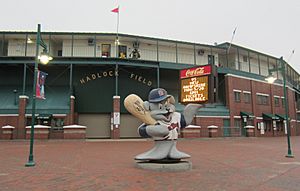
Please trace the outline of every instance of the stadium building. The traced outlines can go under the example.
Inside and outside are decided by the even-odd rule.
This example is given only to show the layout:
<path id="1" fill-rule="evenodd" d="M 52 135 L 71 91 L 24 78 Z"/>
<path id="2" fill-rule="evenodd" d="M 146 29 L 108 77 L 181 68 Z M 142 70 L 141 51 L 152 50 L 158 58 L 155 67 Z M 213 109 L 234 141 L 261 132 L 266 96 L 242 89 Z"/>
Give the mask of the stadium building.
<path id="1" fill-rule="evenodd" d="M 35 131 L 43 138 L 65 138 L 68 125 L 79 124 L 87 127 L 79 130 L 73 129 L 69 133 L 77 134 L 84 133 L 85 138 L 138 138 L 137 129 L 141 122 L 127 112 L 123 105 L 124 98 L 129 94 L 134 93 L 146 100 L 150 90 L 157 87 L 165 88 L 177 100 L 176 107 L 178 111 L 182 111 L 186 103 L 182 101 L 180 71 L 186 71 L 203 67 L 209 67 L 209 73 L 207 77 L 207 95 L 193 122 L 194 126 L 181 132 L 183 137 L 236 136 L 284 136 L 286 132 L 286 124 L 288 120 L 292 135 L 300 135 L 300 106 L 299 73 L 292 68 L 289 64 L 277 57 L 237 45 L 226 43 L 211 45 L 133 35 L 119 34 L 116 42 L 116 33 L 42 32 L 42 40 L 46 45 L 53 60 L 47 65 L 39 64 L 39 70 L 47 73 L 45 83 L 45 99 L 36 101 L 36 123 L 47 129 Z M 33 78 L 36 46 L 36 32 L 28 32 L 0 31 L 0 124 L 2 138 L 23 139 L 28 137 L 28 127 L 31 123 Z M 267 83 L 265 79 L 270 71 L 281 67 L 281 63 L 285 64 L 285 70 L 288 110 L 289 120 L 285 116 L 283 76 L 279 69 L 273 73 L 279 79 L 273 84 Z"/>

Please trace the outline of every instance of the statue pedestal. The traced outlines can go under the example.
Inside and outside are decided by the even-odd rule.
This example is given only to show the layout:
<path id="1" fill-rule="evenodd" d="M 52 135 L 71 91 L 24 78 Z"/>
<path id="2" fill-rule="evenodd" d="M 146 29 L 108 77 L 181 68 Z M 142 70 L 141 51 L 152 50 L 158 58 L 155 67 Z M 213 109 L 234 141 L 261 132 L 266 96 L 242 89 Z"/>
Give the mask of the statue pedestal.
<path id="1" fill-rule="evenodd" d="M 157 171 L 164 172 L 174 172 L 187 171 L 192 169 L 192 163 L 189 161 L 184 161 L 168 162 L 152 161 L 149 161 L 145 162 L 136 162 L 136 167 L 142 169 Z"/>

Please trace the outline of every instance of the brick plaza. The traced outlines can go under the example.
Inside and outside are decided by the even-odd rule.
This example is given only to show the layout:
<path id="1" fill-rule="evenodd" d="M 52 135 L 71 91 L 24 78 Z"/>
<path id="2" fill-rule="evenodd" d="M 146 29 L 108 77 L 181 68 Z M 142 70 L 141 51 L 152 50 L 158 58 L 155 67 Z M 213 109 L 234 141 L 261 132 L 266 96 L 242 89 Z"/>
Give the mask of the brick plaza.
<path id="1" fill-rule="evenodd" d="M 138 169 L 135 165 L 134 156 L 149 149 L 152 145 L 152 141 L 139 139 L 135 140 L 58 140 L 36 141 L 34 147 L 35 167 L 25 167 L 29 152 L 29 141 L 0 141 L 0 191 L 24 191 L 29 190 L 34 191 L 49 190 L 53 191 L 66 190 L 80 190 L 84 191 L 105 190 L 126 190 L 130 191 L 143 190 L 180 190 L 184 191 L 193 190 L 217 191 L 232 190 L 258 190 L 278 191 L 282 190 L 295 191 L 300 189 L 300 137 L 291 136 L 292 150 L 296 158 L 286 158 L 287 150 L 287 144 L 286 137 L 250 138 L 219 138 L 183 139 L 179 140 L 178 149 L 191 154 L 192 170 L 184 172 L 161 172 Z"/>

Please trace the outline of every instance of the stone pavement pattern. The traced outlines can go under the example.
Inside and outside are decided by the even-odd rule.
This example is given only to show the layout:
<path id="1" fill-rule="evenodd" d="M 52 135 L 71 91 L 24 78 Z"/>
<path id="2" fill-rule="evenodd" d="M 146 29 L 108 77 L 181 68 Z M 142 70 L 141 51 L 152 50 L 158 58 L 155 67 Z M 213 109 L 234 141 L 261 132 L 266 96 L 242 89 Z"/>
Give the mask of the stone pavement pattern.
<path id="1" fill-rule="evenodd" d="M 193 157 L 189 160 L 193 163 L 193 170 L 185 172 L 161 172 L 151 171 L 135 168 L 134 156 L 150 148 L 154 144 L 150 141 L 137 140 L 128 140 L 112 141 L 108 140 L 94 141 L 68 141 L 64 140 L 36 141 L 34 147 L 35 167 L 25 167 L 24 165 L 27 161 L 29 149 L 29 141 L 0 141 L 0 191 L 37 191 L 46 190 L 57 191 L 64 190 L 68 191 L 79 190 L 85 191 L 104 190 L 112 191 L 116 190 L 129 191 L 152 190 L 178 190 L 187 191 L 191 190 L 218 191 L 232 190 L 279 191 L 283 190 L 293 191 L 300 190 L 300 137 L 291 137 L 294 158 L 284 158 L 287 151 L 286 137 L 275 137 L 271 138 L 227 138 L 180 140 L 178 146 L 180 150 L 189 153 Z"/>

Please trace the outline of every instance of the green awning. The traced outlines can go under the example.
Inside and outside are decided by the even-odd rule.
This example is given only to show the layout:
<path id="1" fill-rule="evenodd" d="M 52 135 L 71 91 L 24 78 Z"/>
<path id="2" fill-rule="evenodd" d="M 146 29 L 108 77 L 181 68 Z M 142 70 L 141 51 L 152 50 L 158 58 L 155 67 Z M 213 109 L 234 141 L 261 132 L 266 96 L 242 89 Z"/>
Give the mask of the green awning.
<path id="1" fill-rule="evenodd" d="M 262 115 L 264 119 L 269 120 L 279 120 L 279 117 L 273 114 L 265 113 L 262 114 Z"/>
<path id="2" fill-rule="evenodd" d="M 280 120 L 286 120 L 286 118 L 284 114 L 274 114 L 278 117 L 279 117 Z"/>
<path id="3" fill-rule="evenodd" d="M 246 116 L 248 118 L 254 118 L 254 117 L 253 113 L 242 111 L 240 113 L 241 117 Z"/>

